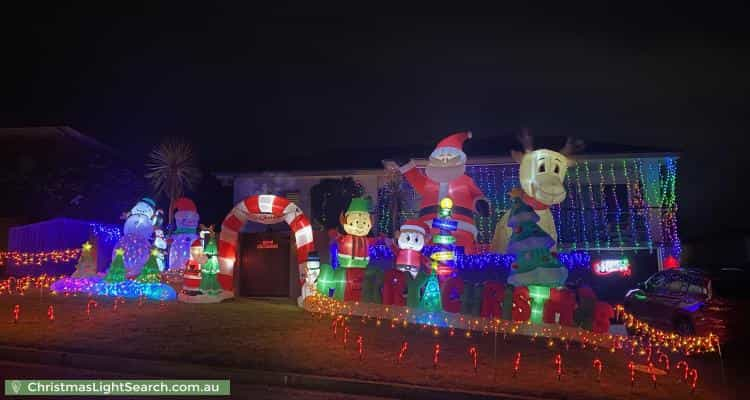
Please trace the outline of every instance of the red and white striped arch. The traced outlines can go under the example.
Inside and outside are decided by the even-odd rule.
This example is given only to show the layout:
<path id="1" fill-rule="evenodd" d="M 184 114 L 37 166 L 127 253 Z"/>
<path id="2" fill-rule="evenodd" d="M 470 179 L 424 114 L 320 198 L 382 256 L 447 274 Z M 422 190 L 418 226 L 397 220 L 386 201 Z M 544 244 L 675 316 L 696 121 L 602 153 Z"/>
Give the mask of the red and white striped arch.
<path id="1" fill-rule="evenodd" d="M 294 234 L 297 248 L 297 260 L 301 277 L 305 272 L 307 256 L 310 251 L 314 250 L 313 235 L 311 224 L 300 208 L 286 198 L 274 195 L 255 195 L 245 199 L 237 204 L 223 221 L 219 241 L 218 255 L 220 266 L 220 271 L 217 277 L 224 291 L 231 295 L 234 295 L 234 266 L 237 256 L 238 233 L 248 221 L 270 224 L 285 222 L 289 225 Z"/>

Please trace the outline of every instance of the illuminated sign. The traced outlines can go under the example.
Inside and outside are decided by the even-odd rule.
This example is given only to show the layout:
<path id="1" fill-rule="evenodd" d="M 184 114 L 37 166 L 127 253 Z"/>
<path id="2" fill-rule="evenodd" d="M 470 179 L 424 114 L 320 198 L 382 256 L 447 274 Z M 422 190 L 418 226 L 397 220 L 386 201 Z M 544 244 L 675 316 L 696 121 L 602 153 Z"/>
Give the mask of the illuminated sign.
<path id="1" fill-rule="evenodd" d="M 277 243 L 272 240 L 264 240 L 257 244 L 257 249 L 274 249 L 279 247 L 278 243 Z"/>
<path id="2" fill-rule="evenodd" d="M 621 259 L 604 259 L 594 262 L 592 265 L 594 272 L 598 275 L 608 275 L 614 273 L 621 273 L 625 276 L 629 276 L 631 272 L 629 260 L 626 257 Z"/>

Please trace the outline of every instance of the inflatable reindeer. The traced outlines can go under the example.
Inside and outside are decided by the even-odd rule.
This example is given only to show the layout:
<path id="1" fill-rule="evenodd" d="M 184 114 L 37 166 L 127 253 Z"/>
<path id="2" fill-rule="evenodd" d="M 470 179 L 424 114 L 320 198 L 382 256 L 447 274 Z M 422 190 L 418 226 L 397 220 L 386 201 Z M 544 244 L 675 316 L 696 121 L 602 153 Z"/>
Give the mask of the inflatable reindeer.
<path id="1" fill-rule="evenodd" d="M 554 220 L 549 207 L 562 202 L 566 196 L 564 181 L 568 167 L 575 163 L 569 156 L 583 148 L 583 142 L 568 138 L 565 145 L 559 152 L 547 149 L 533 149 L 532 136 L 526 128 L 519 136 L 524 152 L 511 151 L 512 158 L 520 164 L 519 177 L 522 191 L 522 201 L 533 208 L 540 218 L 538 225 L 557 242 L 557 234 Z M 505 213 L 497 223 L 492 244 L 492 251 L 500 253 L 506 253 L 511 230 L 508 226 L 509 213 Z"/>

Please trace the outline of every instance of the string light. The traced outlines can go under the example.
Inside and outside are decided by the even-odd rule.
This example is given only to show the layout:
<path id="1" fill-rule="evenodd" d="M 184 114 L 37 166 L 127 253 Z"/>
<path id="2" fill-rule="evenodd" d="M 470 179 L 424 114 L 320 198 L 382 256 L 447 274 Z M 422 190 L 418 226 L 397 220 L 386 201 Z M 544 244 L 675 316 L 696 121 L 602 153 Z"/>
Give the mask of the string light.
<path id="1" fill-rule="evenodd" d="M 18 266 L 41 266 L 48 263 L 66 263 L 77 260 L 80 256 L 81 248 L 71 248 L 69 249 L 34 252 L 28 252 L 6 251 L 0 252 L 0 265 L 5 265 L 10 264 Z"/>
<path id="2" fill-rule="evenodd" d="M 557 353 L 554 359 L 554 360 L 557 376 L 558 381 L 561 380 L 563 362 L 562 359 L 561 354 Z"/>
<path id="3" fill-rule="evenodd" d="M 633 387 L 635 383 L 635 365 L 633 361 L 630 361 L 628 364 L 628 368 L 630 375 L 631 388 L 632 387 Z"/>
<path id="4" fill-rule="evenodd" d="M 64 277 L 63 275 L 57 277 L 45 274 L 37 276 L 11 277 L 4 280 L 0 280 L 0 295 L 5 294 L 18 294 L 23 295 L 25 291 L 29 290 L 33 288 L 44 289 L 49 288 L 53 282 Z"/>
<path id="5" fill-rule="evenodd" d="M 609 171 L 611 182 L 610 186 L 612 194 L 611 199 L 612 197 L 615 207 L 615 225 L 619 246 L 622 247 L 624 246 L 624 242 L 621 228 L 620 223 L 622 215 L 622 211 L 618 197 L 616 187 L 617 187 L 614 169 L 614 164 L 610 162 L 609 167 Z"/>
<path id="6" fill-rule="evenodd" d="M 364 342 L 364 340 L 362 336 L 358 336 L 356 342 L 358 345 L 359 362 L 360 361 L 362 361 L 364 356 L 363 346 Z"/>
<path id="7" fill-rule="evenodd" d="M 650 220 L 650 210 L 642 192 L 640 185 L 636 184 L 634 188 L 636 192 L 636 198 L 638 199 L 642 216 L 644 223 L 647 236 L 647 245 L 650 251 L 653 247 L 653 239 Z M 637 176 L 640 177 L 640 181 L 641 185 L 646 185 L 643 170 L 643 163 L 642 159 L 637 159 L 632 161 L 634 162 L 637 170 Z"/>

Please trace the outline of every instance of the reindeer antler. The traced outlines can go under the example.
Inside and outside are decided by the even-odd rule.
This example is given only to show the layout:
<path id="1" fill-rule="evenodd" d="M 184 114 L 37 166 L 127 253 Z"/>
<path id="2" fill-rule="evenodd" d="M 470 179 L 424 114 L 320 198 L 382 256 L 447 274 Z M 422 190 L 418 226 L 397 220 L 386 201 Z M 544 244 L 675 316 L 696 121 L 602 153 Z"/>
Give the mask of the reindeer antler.
<path id="1" fill-rule="evenodd" d="M 521 133 L 518 135 L 518 139 L 521 144 L 523 148 L 524 152 L 529 152 L 533 151 L 533 140 L 529 128 L 522 128 Z"/>
<path id="2" fill-rule="evenodd" d="M 200 227 L 201 231 L 208 231 L 210 235 L 214 235 L 215 234 L 214 229 L 214 224 L 207 226 L 203 224 L 200 224 Z"/>
<path id="3" fill-rule="evenodd" d="M 562 149 L 561 148 L 560 153 L 566 156 L 570 156 L 580 151 L 585 147 L 583 141 L 579 139 L 575 139 L 571 137 L 567 137 L 566 142 Z"/>

